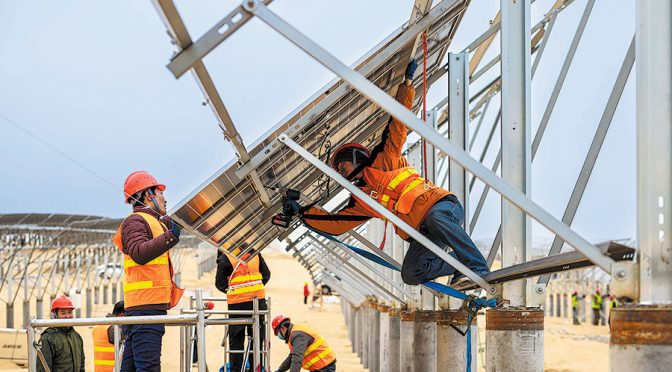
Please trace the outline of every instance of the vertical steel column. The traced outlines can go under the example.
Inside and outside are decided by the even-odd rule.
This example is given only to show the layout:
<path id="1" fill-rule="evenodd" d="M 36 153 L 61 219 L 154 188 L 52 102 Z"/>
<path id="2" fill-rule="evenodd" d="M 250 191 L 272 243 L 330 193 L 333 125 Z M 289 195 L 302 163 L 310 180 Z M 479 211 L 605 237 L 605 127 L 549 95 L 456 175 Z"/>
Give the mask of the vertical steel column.
<path id="1" fill-rule="evenodd" d="M 259 306 L 258 299 L 256 296 L 253 300 L 253 322 L 252 326 L 253 330 L 253 363 L 251 363 L 253 371 L 261 371 L 260 336 L 260 323 Z M 200 348 L 203 344 L 203 357 L 205 357 L 205 336 L 199 342 L 199 356 L 200 358 Z M 202 362 L 205 366 L 205 358 L 203 358 Z M 201 363 L 201 359 L 199 359 L 199 367 Z M 203 332 L 203 337 L 205 335 Z"/>
<path id="2" fill-rule="evenodd" d="M 415 372 L 414 363 L 415 348 L 414 340 L 415 334 L 414 329 L 415 311 L 411 310 L 402 310 L 400 313 L 400 344 L 399 349 L 400 361 L 399 365 L 400 371 L 409 372 Z"/>
<path id="3" fill-rule="evenodd" d="M 559 292 L 555 294 L 556 298 L 556 312 L 555 316 L 557 317 L 561 317 L 562 315 L 561 308 L 562 310 L 561 303 L 561 295 Z"/>
<path id="4" fill-rule="evenodd" d="M 431 310 L 419 310 L 415 312 L 414 329 L 414 371 L 437 372 L 437 311 Z"/>
<path id="5" fill-rule="evenodd" d="M 378 354 L 379 362 L 379 370 L 385 372 L 390 371 L 390 364 L 392 363 L 389 357 L 389 345 L 390 329 L 389 314 L 390 306 L 382 304 L 378 304 L 379 320 L 379 350 Z"/>
<path id="6" fill-rule="evenodd" d="M 27 342 L 28 352 L 27 350 L 28 356 L 28 368 L 29 372 L 37 372 L 37 353 L 35 348 L 36 334 L 35 329 L 30 322 L 35 318 L 31 317 L 27 327 Z"/>
<path id="7" fill-rule="evenodd" d="M 382 369 L 382 371 L 393 372 L 401 372 L 400 365 L 400 308 L 390 308 L 388 312 L 389 324 L 388 351 L 386 355 L 382 355 L 380 356 L 388 361 L 388 370 Z"/>
<path id="8" fill-rule="evenodd" d="M 370 328 L 368 333 L 369 343 L 368 351 L 369 353 L 369 366 L 368 368 L 370 372 L 379 372 L 380 370 L 380 314 L 378 310 L 378 305 L 375 301 L 371 303 L 369 311 L 369 324 Z"/>
<path id="9" fill-rule="evenodd" d="M 437 318 L 437 371 L 441 372 L 449 370 L 462 371 L 467 370 L 467 346 L 466 337 L 460 334 L 450 326 L 450 322 L 457 313 L 457 310 L 443 310 L 438 313 Z M 477 317 L 471 322 L 471 371 L 478 371 L 477 367 L 478 343 L 478 332 Z M 454 324 L 464 331 L 467 328 L 468 320 L 465 313 L 461 313 L 454 318 Z"/>
<path id="10" fill-rule="evenodd" d="M 198 343 L 196 351 L 198 355 L 198 372 L 206 372 L 206 356 L 205 333 L 205 320 L 203 308 L 202 289 L 196 289 L 196 306 L 198 317 L 198 321 L 196 325 L 196 332 Z M 258 334 L 258 322 L 253 322 L 253 333 L 255 329 Z M 254 303 L 256 305 L 256 298 Z M 258 343 L 258 337 L 256 339 Z M 258 348 L 255 350 L 258 352 Z M 257 355 L 257 361 L 258 359 L 258 354 Z"/>
<path id="11" fill-rule="evenodd" d="M 640 274 L 640 301 L 637 306 L 616 308 L 612 311 L 610 345 L 610 371 L 658 371 L 672 364 L 672 67 L 672 3 L 668 1 L 638 0 L 636 7 L 636 58 L 637 142 L 637 209 Z"/>
<path id="12" fill-rule="evenodd" d="M 363 333 L 362 330 L 363 325 L 362 318 L 362 314 L 363 310 L 362 308 L 362 304 L 359 304 L 355 310 L 355 324 L 354 345 L 355 351 L 361 362 L 362 359 L 362 350 L 361 337 Z"/>
<path id="13" fill-rule="evenodd" d="M 464 150 L 468 150 L 469 99 L 469 52 L 464 52 L 460 53 L 448 53 L 448 110 L 449 124 L 448 136 L 451 142 L 455 143 L 458 147 Z M 469 205 L 467 172 L 462 166 L 451 160 L 449 164 L 449 190 L 456 195 L 462 205 L 465 212 L 464 223 L 464 227 L 469 234 Z"/>
<path id="14" fill-rule="evenodd" d="M 502 179 L 518 189 L 529 197 L 530 191 L 531 149 L 530 110 L 531 90 L 531 60 L 530 27 L 530 0 L 501 0 L 501 39 L 502 123 L 501 127 L 502 139 Z M 528 248 L 530 240 L 530 222 L 525 213 L 502 197 L 502 268 L 528 261 L 529 256 Z M 512 306 L 526 306 L 526 279 L 504 284 L 504 294 L 509 299 Z"/>
<path id="15" fill-rule="evenodd" d="M 544 320 L 543 311 L 538 308 L 520 308 L 510 309 L 487 309 L 486 314 L 486 371 L 492 372 L 499 371 L 543 371 L 544 365 Z"/>
<path id="16" fill-rule="evenodd" d="M 113 326 L 114 334 L 114 371 L 119 372 L 121 367 L 121 363 L 122 359 L 120 342 L 121 340 L 121 329 L 120 325 L 116 324 Z M 183 329 L 183 327 L 180 328 Z"/>
<path id="17" fill-rule="evenodd" d="M 368 335 L 370 331 L 370 300 L 368 300 L 363 304 L 362 325 L 362 335 L 361 340 L 362 350 L 362 354 L 361 358 L 362 362 L 362 366 L 365 368 L 369 368 L 369 340 Z"/>
<path id="18" fill-rule="evenodd" d="M 30 318 L 30 303 L 28 285 L 29 287 L 28 268 L 29 263 L 28 261 L 28 257 L 24 255 L 24 270 L 23 277 L 24 281 L 23 286 L 24 288 L 23 311 L 22 327 L 26 327 Z M 39 277 L 39 272 L 38 275 Z"/>
<path id="19" fill-rule="evenodd" d="M 85 291 L 86 315 L 87 319 L 88 318 L 92 317 L 92 292 L 91 288 L 92 286 L 91 273 L 92 269 L 91 265 L 92 261 L 90 256 L 88 256 L 87 259 L 86 287 Z"/>

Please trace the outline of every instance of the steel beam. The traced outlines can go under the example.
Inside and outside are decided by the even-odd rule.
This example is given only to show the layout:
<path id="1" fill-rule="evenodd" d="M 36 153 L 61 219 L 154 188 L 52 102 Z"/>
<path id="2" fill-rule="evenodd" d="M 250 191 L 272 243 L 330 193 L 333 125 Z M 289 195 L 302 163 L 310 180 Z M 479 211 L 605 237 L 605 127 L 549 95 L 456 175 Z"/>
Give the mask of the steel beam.
<path id="1" fill-rule="evenodd" d="M 207 102 L 213 111 L 225 136 L 232 144 L 235 149 L 241 163 L 247 162 L 250 158 L 242 139 L 235 126 L 203 62 L 200 59 L 191 65 L 195 77 L 205 97 Z M 164 23 L 170 35 L 179 49 L 182 50 L 193 44 L 192 40 L 181 17 L 172 0 L 154 0 L 154 3 L 161 16 Z M 254 185 L 263 204 L 268 207 L 271 206 L 270 198 L 255 170 L 249 174 L 250 178 Z"/>
<path id="2" fill-rule="evenodd" d="M 468 151 L 469 99 L 469 81 L 468 77 L 469 65 L 469 52 L 457 53 L 459 54 L 450 53 L 448 57 L 449 72 L 448 79 L 448 95 L 449 99 L 448 110 L 449 124 L 448 137 L 450 141 L 463 151 Z M 469 202 L 468 175 L 465 169 L 455 161 L 451 160 L 449 164 L 449 190 L 455 194 L 462 205 L 464 210 L 464 228 L 469 234 Z"/>
<path id="3" fill-rule="evenodd" d="M 531 46 L 529 30 L 530 18 L 530 0 L 515 1 L 509 0 L 501 0 L 501 80 L 502 84 L 501 101 L 502 121 L 501 125 L 502 179 L 527 196 L 531 189 L 531 160 L 530 151 L 531 129 L 531 70 L 530 66 Z M 528 249 L 531 239 L 531 222 L 523 211 L 502 197 L 501 201 L 502 247 L 502 267 L 512 266 L 529 260 L 530 256 Z M 516 282 L 504 285 L 504 293 L 513 306 L 526 306 L 526 291 L 525 282 Z"/>

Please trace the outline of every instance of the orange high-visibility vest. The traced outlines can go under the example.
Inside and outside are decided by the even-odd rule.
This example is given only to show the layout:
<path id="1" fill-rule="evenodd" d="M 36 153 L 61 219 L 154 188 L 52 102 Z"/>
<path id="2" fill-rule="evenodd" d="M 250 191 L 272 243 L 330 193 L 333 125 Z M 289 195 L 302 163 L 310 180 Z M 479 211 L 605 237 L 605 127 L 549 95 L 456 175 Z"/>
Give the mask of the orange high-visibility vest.
<path id="1" fill-rule="evenodd" d="M 114 345 L 109 342 L 108 335 L 108 330 L 109 326 L 103 325 L 98 325 L 93 328 L 94 359 L 94 372 L 114 372 Z"/>
<path id="2" fill-rule="evenodd" d="M 373 188 L 369 195 L 389 210 L 397 214 L 408 214 L 417 198 L 421 195 L 436 187 L 430 181 L 426 180 L 419 175 L 418 171 L 411 167 L 404 167 L 389 171 L 384 171 L 370 167 L 366 167 L 363 171 L 363 177 L 369 187 Z M 381 217 L 376 213 L 374 212 L 376 216 Z"/>
<path id="3" fill-rule="evenodd" d="M 184 291 L 173 282 L 173 269 L 168 250 L 158 257 L 143 265 L 136 263 L 130 255 L 124 254 L 124 274 L 123 287 L 125 308 L 130 308 L 141 305 L 162 304 L 170 304 L 171 308 L 177 305 Z M 164 224 L 150 214 L 139 212 L 132 212 L 143 217 L 150 227 L 153 239 L 163 234 L 167 229 Z M 121 225 L 112 240 L 123 253 L 123 244 L 121 238 Z"/>
<path id="4" fill-rule="evenodd" d="M 233 272 L 229 277 L 229 286 L 227 290 L 227 304 L 234 304 L 252 301 L 255 297 L 259 299 L 265 299 L 265 290 L 262 281 L 262 276 L 259 270 L 260 260 L 258 256 L 253 257 L 247 264 L 234 258 L 229 256 L 229 259 L 233 267 Z"/>
<path id="5" fill-rule="evenodd" d="M 300 324 L 294 324 L 292 327 L 289 338 L 291 342 L 288 343 L 291 354 L 292 349 L 291 338 L 291 334 L 297 331 L 304 332 L 313 338 L 313 341 L 305 350 L 302 362 L 302 368 L 311 371 L 322 369 L 336 360 L 336 356 L 328 343 L 309 326 Z"/>

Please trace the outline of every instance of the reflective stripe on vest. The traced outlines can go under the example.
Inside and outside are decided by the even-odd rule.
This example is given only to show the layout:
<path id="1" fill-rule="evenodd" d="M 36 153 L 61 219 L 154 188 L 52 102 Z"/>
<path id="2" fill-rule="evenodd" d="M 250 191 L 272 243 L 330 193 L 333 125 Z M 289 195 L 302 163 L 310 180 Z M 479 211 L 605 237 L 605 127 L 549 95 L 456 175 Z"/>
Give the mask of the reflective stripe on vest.
<path id="1" fill-rule="evenodd" d="M 261 299 L 265 299 L 265 290 L 262 281 L 262 276 L 259 270 L 260 260 L 258 256 L 255 256 L 246 264 L 232 257 L 228 257 L 234 269 L 234 271 L 229 278 L 229 287 L 227 290 L 227 304 L 234 304 L 252 301 L 255 297 Z"/>
<path id="2" fill-rule="evenodd" d="M 318 370 L 324 368 L 335 361 L 336 357 L 328 343 L 311 328 L 309 326 L 298 324 L 293 324 L 290 334 L 290 340 L 289 347 L 291 352 L 292 348 L 291 341 L 291 333 L 298 331 L 306 333 L 313 338 L 313 341 L 305 350 L 302 362 L 302 368 L 311 371 Z"/>
<path id="3" fill-rule="evenodd" d="M 141 305 L 168 304 L 173 308 L 182 296 L 183 290 L 172 281 L 173 269 L 168 250 L 165 253 L 143 265 L 134 261 L 130 255 L 124 254 L 124 272 L 123 285 L 125 308 L 130 308 Z M 153 239 L 163 234 L 167 229 L 165 225 L 149 214 L 140 212 L 131 213 L 140 216 L 149 224 Z M 123 252 L 123 244 L 121 240 L 121 225 L 113 239 L 118 248 Z"/>
<path id="4" fill-rule="evenodd" d="M 108 334 L 108 326 L 102 325 L 96 325 L 93 329 L 94 359 L 94 372 L 114 372 L 114 344 L 109 343 Z"/>
<path id="5" fill-rule="evenodd" d="M 369 167 L 363 170 L 363 175 L 366 183 L 373 189 L 369 195 L 378 201 L 378 202 L 392 212 L 403 214 L 408 214 L 417 198 L 435 187 L 432 183 L 421 177 L 417 170 L 411 167 L 404 167 L 390 171 L 384 171 Z"/>

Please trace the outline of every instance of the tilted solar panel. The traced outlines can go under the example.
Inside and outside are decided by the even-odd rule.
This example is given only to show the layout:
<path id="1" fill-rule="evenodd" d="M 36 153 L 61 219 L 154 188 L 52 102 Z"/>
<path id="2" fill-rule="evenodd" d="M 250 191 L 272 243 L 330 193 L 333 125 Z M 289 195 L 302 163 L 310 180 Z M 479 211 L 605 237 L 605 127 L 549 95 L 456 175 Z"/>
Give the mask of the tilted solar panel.
<path id="1" fill-rule="evenodd" d="M 199 238 L 229 252 L 244 243 L 259 252 L 285 231 L 271 224 L 271 217 L 280 211 L 280 195 L 270 192 L 272 205 L 269 209 L 263 205 L 255 188 L 250 179 L 238 176 L 247 167 L 255 168 L 266 188 L 289 187 L 301 190 L 302 194 L 310 200 L 316 200 L 327 190 L 321 189 L 318 180 L 322 174 L 294 152 L 280 145 L 276 138 L 281 133 L 287 133 L 300 145 L 326 161 L 326 139 L 333 149 L 344 143 L 355 141 L 370 147 L 377 143 L 389 116 L 366 98 L 339 79 L 326 86 L 268 132 L 266 137 L 254 144 L 250 152 L 252 160 L 241 168 L 237 161 L 231 161 L 171 210 L 173 218 Z M 418 31 L 410 27 L 401 27 L 367 54 L 356 65 L 356 69 L 379 87 L 390 92 L 401 82 L 401 73 L 408 62 Z M 428 52 L 427 59 L 427 81 L 431 84 L 446 72 L 443 61 L 452 37 L 459 24 L 468 1 L 444 1 L 434 7 L 424 19 L 431 20 L 427 29 Z M 422 61 L 422 49 L 419 45 L 414 57 Z M 420 93 L 413 104 L 416 111 L 421 104 Z M 341 188 L 331 183 L 331 195 Z M 420 85 L 422 79 L 416 78 L 416 85 Z"/>

